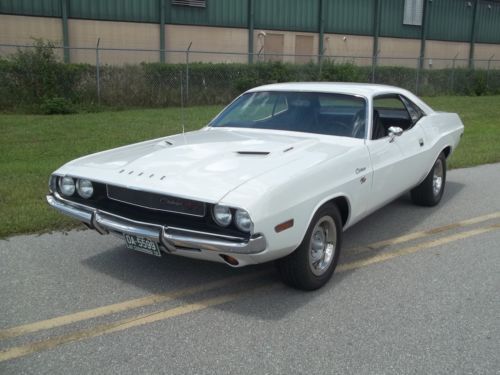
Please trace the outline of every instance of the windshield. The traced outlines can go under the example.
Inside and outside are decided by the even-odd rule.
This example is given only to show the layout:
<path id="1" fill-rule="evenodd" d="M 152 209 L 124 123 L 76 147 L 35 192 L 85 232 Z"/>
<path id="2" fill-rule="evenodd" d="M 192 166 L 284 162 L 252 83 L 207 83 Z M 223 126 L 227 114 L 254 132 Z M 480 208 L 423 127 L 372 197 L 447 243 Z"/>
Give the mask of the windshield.
<path id="1" fill-rule="evenodd" d="M 248 128 L 281 130 L 341 136 L 357 138 L 365 138 L 366 102 L 364 98 L 351 95 L 309 92 L 260 91 L 244 94 L 235 101 L 215 118 L 209 125 L 215 127 L 227 127 Z"/>

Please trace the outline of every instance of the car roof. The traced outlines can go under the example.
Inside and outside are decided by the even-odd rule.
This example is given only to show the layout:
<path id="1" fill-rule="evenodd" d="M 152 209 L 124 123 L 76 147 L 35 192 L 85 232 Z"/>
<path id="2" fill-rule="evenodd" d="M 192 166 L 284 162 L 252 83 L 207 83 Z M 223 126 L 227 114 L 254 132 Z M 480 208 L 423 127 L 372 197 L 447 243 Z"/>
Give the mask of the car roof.
<path id="1" fill-rule="evenodd" d="M 392 92 L 398 92 L 403 89 L 393 86 L 376 84 L 358 83 L 332 82 L 291 82 L 289 83 L 279 83 L 260 86 L 249 90 L 250 92 L 261 91 L 312 91 L 323 92 L 342 93 L 355 95 L 372 96 L 383 93 Z"/>
<path id="2" fill-rule="evenodd" d="M 380 95 L 395 93 L 403 95 L 415 102 L 427 113 L 433 112 L 433 110 L 416 96 L 409 91 L 395 86 L 385 85 L 379 84 L 361 83 L 331 82 L 292 82 L 288 83 L 280 83 L 264 85 L 249 90 L 246 92 L 273 91 L 292 91 L 315 92 L 334 93 L 352 95 L 360 95 L 369 98 Z"/>

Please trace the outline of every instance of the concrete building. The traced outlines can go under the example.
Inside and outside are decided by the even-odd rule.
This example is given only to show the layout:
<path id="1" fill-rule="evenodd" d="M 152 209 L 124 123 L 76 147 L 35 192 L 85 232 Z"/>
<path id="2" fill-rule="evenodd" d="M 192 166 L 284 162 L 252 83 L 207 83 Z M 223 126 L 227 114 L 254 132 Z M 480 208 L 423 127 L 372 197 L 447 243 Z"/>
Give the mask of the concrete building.
<path id="1" fill-rule="evenodd" d="M 379 64 L 415 66 L 417 62 L 428 68 L 448 66 L 453 58 L 457 65 L 479 64 L 493 57 L 500 60 L 500 2 L 496 0 L 22 0 L 0 0 L 0 45 L 31 45 L 33 37 L 52 40 L 65 47 L 64 57 L 66 61 L 95 63 L 95 51 L 75 48 L 95 48 L 98 38 L 102 49 L 127 49 L 127 51 L 104 50 L 100 53 L 103 63 L 131 63 L 159 61 L 172 62 L 185 61 L 185 51 L 190 45 L 190 61 L 231 62 L 251 62 L 260 59 L 300 63 L 317 60 L 318 55 L 370 65 L 375 58 Z"/>

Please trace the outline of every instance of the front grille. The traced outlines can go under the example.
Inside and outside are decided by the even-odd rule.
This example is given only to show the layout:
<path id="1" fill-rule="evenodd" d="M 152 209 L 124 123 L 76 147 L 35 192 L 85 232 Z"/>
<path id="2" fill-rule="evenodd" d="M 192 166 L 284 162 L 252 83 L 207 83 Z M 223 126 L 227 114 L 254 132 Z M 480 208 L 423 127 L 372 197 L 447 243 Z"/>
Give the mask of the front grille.
<path id="1" fill-rule="evenodd" d="M 64 197 L 64 199 L 119 216 L 132 220 L 164 226 L 169 227 L 174 227 L 223 235 L 246 238 L 250 237 L 249 233 L 240 231 L 233 223 L 227 227 L 221 227 L 214 222 L 212 215 L 196 216 L 182 213 L 172 212 L 154 209 L 131 203 L 121 201 L 108 197 L 107 190 L 107 185 L 103 183 L 93 182 L 94 186 L 94 194 L 91 198 L 87 199 L 82 198 L 76 193 L 70 197 Z M 135 195 L 148 194 L 141 191 L 126 189 L 132 191 Z M 209 204 L 202 203 L 205 207 L 206 212 L 210 211 L 212 206 Z M 58 193 L 61 194 L 60 187 L 56 186 Z M 156 194 L 162 196 L 166 195 Z"/>
<path id="2" fill-rule="evenodd" d="M 108 198 L 125 203 L 155 210 L 182 214 L 200 217 L 204 217 L 206 212 L 206 204 L 202 202 L 174 197 L 160 194 L 141 191 L 110 185 L 106 185 Z"/>

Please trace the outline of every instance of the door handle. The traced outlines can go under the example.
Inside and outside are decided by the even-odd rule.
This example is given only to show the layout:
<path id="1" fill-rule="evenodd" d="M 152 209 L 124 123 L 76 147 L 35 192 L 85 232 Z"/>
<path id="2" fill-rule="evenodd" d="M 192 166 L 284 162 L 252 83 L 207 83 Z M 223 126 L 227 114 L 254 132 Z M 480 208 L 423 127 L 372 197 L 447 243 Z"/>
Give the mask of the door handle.
<path id="1" fill-rule="evenodd" d="M 424 141 L 421 137 L 419 140 L 419 144 L 422 148 L 424 145 Z"/>

